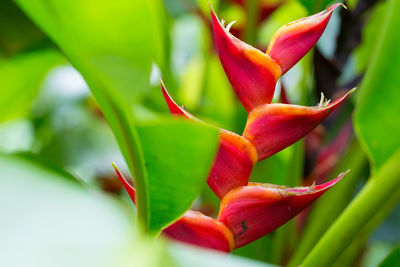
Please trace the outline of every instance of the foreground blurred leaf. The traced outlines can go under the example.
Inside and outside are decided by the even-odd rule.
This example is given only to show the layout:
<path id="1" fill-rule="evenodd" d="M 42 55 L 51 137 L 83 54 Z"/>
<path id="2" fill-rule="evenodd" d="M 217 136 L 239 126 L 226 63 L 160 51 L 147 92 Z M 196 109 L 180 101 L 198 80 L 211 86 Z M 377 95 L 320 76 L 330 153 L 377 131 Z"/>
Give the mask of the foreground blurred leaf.
<path id="1" fill-rule="evenodd" d="M 397 33 L 400 26 L 400 18 L 397 14 L 400 9 L 400 1 L 390 0 L 386 6 L 386 19 L 379 33 L 375 38 L 377 41 L 376 47 L 373 52 L 366 75 L 361 85 L 359 99 L 355 116 L 355 125 L 356 131 L 360 139 L 360 143 L 367 154 L 375 170 L 379 169 L 385 162 L 400 146 L 400 125 L 398 122 L 398 114 L 400 114 L 400 105 L 397 103 L 400 98 L 400 77 L 397 72 L 400 68 L 400 37 Z"/>
<path id="2" fill-rule="evenodd" d="M 205 178 L 213 155 L 217 137 L 216 130 L 186 122 L 172 130 L 175 124 L 172 123 L 163 127 L 154 127 L 151 131 L 141 130 L 139 135 L 132 112 L 132 105 L 140 101 L 149 90 L 150 68 L 153 61 L 162 63 L 162 41 L 160 37 L 162 6 L 159 0 L 138 1 L 122 0 L 115 1 L 79 0 L 15 0 L 21 7 L 60 47 L 87 82 L 116 136 L 119 146 L 133 176 L 137 190 L 138 217 L 148 231 L 159 231 L 162 227 L 176 219 L 188 208 L 199 192 L 192 188 Z M 183 194 L 178 194 L 173 190 L 165 190 L 164 186 L 167 180 L 176 181 L 180 178 L 185 178 L 186 185 L 181 183 Z M 179 157 L 174 157 L 167 154 L 177 150 L 179 148 Z M 163 202 L 166 199 L 178 205 L 169 205 Z M 160 160 L 148 159 L 156 154 Z M 151 214 L 152 211 L 164 211 L 158 214 Z M 179 177 L 182 169 L 185 173 L 184 177 Z M 161 171 L 170 173 L 162 176 Z M 185 168 L 182 164 L 187 164 L 190 168 Z"/>
<path id="3" fill-rule="evenodd" d="M 175 120 L 173 121 L 163 121 L 149 122 L 138 125 L 138 131 L 141 138 L 146 166 L 148 173 L 148 179 L 145 187 L 149 212 L 147 220 L 151 231 L 158 231 L 167 224 L 172 222 L 183 214 L 191 205 L 193 201 L 193 196 L 197 196 L 206 184 L 206 180 L 213 158 L 216 153 L 216 149 L 218 138 L 218 129 L 198 124 L 194 124 L 181 120 Z M 185 139 L 190 139 L 192 142 L 184 142 Z"/>
<path id="4" fill-rule="evenodd" d="M 2 218 L 0 224 L 0 253 L 4 266 L 111 266 L 118 265 L 122 252 L 126 253 L 126 248 L 132 248 L 133 242 L 136 235 L 132 226 L 132 220 L 121 204 L 112 199 L 99 194 L 90 194 L 75 180 L 66 174 L 59 171 L 55 171 L 24 157 L 16 156 L 7 156 L 0 153 L 0 183 L 0 208 L 2 212 Z"/>
<path id="5" fill-rule="evenodd" d="M 15 57 L 0 60 L 0 78 L 1 82 L 0 89 L 0 122 L 24 115 L 29 109 L 33 100 L 37 95 L 40 85 L 46 74 L 52 67 L 63 62 L 63 58 L 58 52 L 51 50 L 46 50 L 42 51 L 39 51 L 21 54 Z"/>

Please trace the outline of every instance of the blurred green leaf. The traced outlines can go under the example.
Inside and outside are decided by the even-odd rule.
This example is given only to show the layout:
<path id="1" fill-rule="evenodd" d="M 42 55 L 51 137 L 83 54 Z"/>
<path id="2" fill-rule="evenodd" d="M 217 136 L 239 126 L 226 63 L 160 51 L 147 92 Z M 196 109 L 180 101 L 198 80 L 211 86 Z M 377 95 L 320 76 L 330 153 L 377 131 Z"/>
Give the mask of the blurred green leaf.
<path id="1" fill-rule="evenodd" d="M 206 182 L 207 175 L 214 156 L 216 154 L 216 150 L 218 139 L 218 129 L 211 127 L 206 127 L 201 124 L 194 124 L 190 123 L 186 120 L 177 120 L 169 121 L 162 121 L 148 122 L 138 125 L 138 130 L 142 143 L 145 162 L 148 173 L 148 179 L 145 187 L 149 212 L 147 220 L 151 231 L 158 231 L 167 224 L 171 223 L 189 209 L 195 197 L 199 194 Z M 184 142 L 185 139 L 190 139 L 192 142 Z"/>
<path id="2" fill-rule="evenodd" d="M 60 47 L 87 82 L 116 136 L 118 143 L 133 176 L 137 190 L 138 217 L 147 230 L 159 231 L 162 227 L 176 219 L 187 209 L 198 193 L 193 187 L 198 185 L 198 181 L 204 179 L 209 168 L 205 163 L 209 164 L 214 155 L 218 131 L 202 125 L 195 125 L 187 121 L 174 130 L 170 130 L 177 124 L 171 123 L 162 127 L 154 127 L 151 131 L 141 128 L 138 134 L 131 108 L 149 91 L 150 70 L 152 61 L 162 64 L 163 57 L 162 22 L 162 6 L 159 0 L 138 1 L 122 0 L 115 1 L 79 0 L 48 1 L 40 0 L 15 0 L 23 9 Z M 181 167 L 181 158 L 192 170 L 189 176 L 189 167 L 184 170 L 188 190 L 181 194 L 163 189 L 166 182 L 163 178 L 177 181 Z M 149 164 L 149 157 L 156 155 L 161 159 L 152 161 L 148 170 L 144 163 Z M 170 157 L 169 153 L 181 147 L 179 157 Z M 171 203 L 181 203 L 176 205 L 165 205 L 160 200 L 169 199 Z M 169 176 L 161 176 L 162 171 L 169 172 Z M 153 209 L 164 213 L 150 214 Z M 196 154 L 201 158 L 192 157 Z M 199 173 L 205 176 L 200 178 Z"/>
<path id="3" fill-rule="evenodd" d="M 60 1 L 54 0 L 15 0 L 20 6 L 63 50 L 78 70 L 82 71 L 82 67 L 91 72 L 97 82 L 106 85 L 112 84 L 114 92 L 130 101 L 149 91 L 149 80 L 151 68 L 151 62 L 161 57 L 162 51 L 162 41 L 159 32 L 162 5 L 159 0 L 139 1 L 120 0 L 116 1 L 96 0 L 64 0 Z"/>
<path id="4" fill-rule="evenodd" d="M 218 58 L 215 56 L 210 55 L 206 64 L 203 100 L 202 105 L 200 109 L 199 114 L 213 120 L 221 127 L 225 129 L 234 130 L 237 122 L 235 120 L 235 96 Z"/>
<path id="5" fill-rule="evenodd" d="M 385 267 L 400 266 L 400 245 L 397 246 L 397 247 L 393 249 L 390 253 L 379 265 L 379 267 Z"/>
<path id="6" fill-rule="evenodd" d="M 125 207 L 113 199 L 97 193 L 90 194 L 87 190 L 65 173 L 47 167 L 30 158 L 17 156 L 8 156 L 0 154 L 1 183 L 0 192 L 0 208 L 2 212 L 2 219 L 0 223 L 0 246 L 2 262 L 5 266 L 118 266 L 127 248 L 132 248 L 137 235 L 134 230 L 132 216 Z"/>
<path id="7" fill-rule="evenodd" d="M 32 103 L 38 92 L 40 85 L 48 71 L 57 64 L 63 63 L 63 57 L 57 52 L 53 50 L 44 50 L 28 53 L 24 53 L 14 57 L 0 60 L 0 78 L 1 82 L 0 99 L 0 122 L 25 115 L 30 108 Z"/>
<path id="8" fill-rule="evenodd" d="M 400 98 L 400 77 L 397 72 L 400 68 L 400 55 L 399 51 L 400 43 L 400 37 L 397 33 L 400 26 L 400 17 L 396 15 L 400 8 L 400 2 L 395 0 L 390 0 L 387 5 L 386 10 L 386 19 L 379 33 L 375 38 L 377 45 L 373 52 L 366 75 L 361 85 L 359 97 L 355 117 L 355 121 L 356 131 L 360 140 L 361 145 L 366 152 L 375 170 L 379 169 L 385 162 L 400 146 L 400 125 L 398 122 L 398 114 L 400 114 L 400 105 L 397 103 Z"/>
<path id="9" fill-rule="evenodd" d="M 368 67 L 368 65 L 371 59 L 371 51 L 375 51 L 377 42 L 377 37 L 380 33 L 384 22 L 385 22 L 386 11 L 389 1 L 383 1 L 377 3 L 375 7 L 371 11 L 371 13 L 363 28 L 362 33 L 362 38 L 363 40 L 360 45 L 356 48 L 354 52 L 357 59 L 357 67 L 359 72 L 364 72 Z"/>
<path id="10" fill-rule="evenodd" d="M 308 10 L 309 14 L 315 13 L 321 11 L 326 8 L 327 8 L 328 5 L 337 1 L 331 0 L 299 0 L 300 3 Z"/>

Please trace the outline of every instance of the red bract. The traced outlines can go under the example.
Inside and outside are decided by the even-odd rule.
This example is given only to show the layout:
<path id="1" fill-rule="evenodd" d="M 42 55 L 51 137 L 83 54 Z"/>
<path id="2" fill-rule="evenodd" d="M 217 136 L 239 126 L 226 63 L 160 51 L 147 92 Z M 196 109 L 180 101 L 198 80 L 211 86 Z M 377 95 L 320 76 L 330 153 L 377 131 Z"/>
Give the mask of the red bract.
<path id="1" fill-rule="evenodd" d="M 219 148 L 210 173 L 207 182 L 210 187 L 220 199 L 229 191 L 239 186 L 246 185 L 248 182 L 252 168 L 257 161 L 257 151 L 251 143 L 241 136 L 229 131 L 220 129 L 220 133 Z M 198 120 L 198 119 L 176 104 L 168 93 L 162 82 L 161 85 L 161 89 L 171 113 L 175 116 L 179 116 L 191 119 Z"/>
<path id="2" fill-rule="evenodd" d="M 262 104 L 270 103 L 273 97 L 276 83 L 281 74 L 279 65 L 266 54 L 255 48 L 243 42 L 228 32 L 220 22 L 213 11 L 211 11 L 215 41 L 222 65 L 231 84 L 237 96 L 246 110 L 249 112 L 255 107 Z"/>
<path id="3" fill-rule="evenodd" d="M 269 233 L 284 224 L 295 216 L 319 197 L 327 190 L 337 183 L 345 174 L 345 172 L 333 180 L 327 183 L 315 186 L 290 188 L 271 184 L 267 184 L 251 183 L 247 186 L 240 187 L 231 191 L 222 199 L 218 220 L 224 223 L 233 232 L 235 239 L 235 248 L 241 247 Z"/>
<path id="4" fill-rule="evenodd" d="M 325 29 L 333 12 L 340 4 L 336 4 L 317 14 L 286 24 L 274 34 L 268 47 L 266 53 L 280 65 L 282 75 L 285 73 L 305 55 L 315 44 L 318 41 Z"/>
<path id="5" fill-rule="evenodd" d="M 188 210 L 183 217 L 170 226 L 163 230 L 163 233 L 174 239 L 184 242 L 203 247 L 226 252 L 230 252 L 234 247 L 234 240 L 232 232 L 222 223 L 210 217 L 203 215 L 202 213 Z"/>
<path id="6" fill-rule="evenodd" d="M 315 107 L 308 107 L 286 104 L 268 104 L 259 106 L 250 112 L 244 132 L 243 137 L 250 141 L 257 148 L 259 160 L 264 159 L 282 150 L 302 138 L 325 119 L 330 113 L 352 93 L 356 89 L 353 89 L 341 98 L 330 104 L 322 103 Z"/>

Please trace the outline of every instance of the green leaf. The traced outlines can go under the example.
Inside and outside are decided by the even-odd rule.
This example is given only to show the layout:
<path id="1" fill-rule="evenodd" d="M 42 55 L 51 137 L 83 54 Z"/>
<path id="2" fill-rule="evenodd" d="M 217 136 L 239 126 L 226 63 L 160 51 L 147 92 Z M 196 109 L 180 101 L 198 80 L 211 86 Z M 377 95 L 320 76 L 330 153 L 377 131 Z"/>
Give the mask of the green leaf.
<path id="1" fill-rule="evenodd" d="M 39 51 L 21 54 L 12 58 L 9 58 L 0 60 L 0 78 L 1 82 L 0 93 L 0 122 L 22 116 L 26 114 L 38 92 L 41 84 L 47 72 L 54 66 L 63 62 L 63 58 L 58 52 L 51 50 L 42 50 L 44 51 Z"/>
<path id="2" fill-rule="evenodd" d="M 400 98 L 400 77 L 397 72 L 400 68 L 400 55 L 399 51 L 400 43 L 400 37 L 397 33 L 400 26 L 400 18 L 397 13 L 400 9 L 400 2 L 395 0 L 390 0 L 386 6 L 385 22 L 375 39 L 377 43 L 370 60 L 368 69 L 360 88 L 360 94 L 355 116 L 355 127 L 362 146 L 370 160 L 375 170 L 378 170 L 385 162 L 400 146 L 400 125 L 398 122 L 398 114 L 400 114 L 400 105 L 397 103 Z"/>
<path id="3" fill-rule="evenodd" d="M 138 217 L 146 230 L 158 232 L 160 228 L 178 218 L 187 209 L 198 193 L 193 188 L 198 185 L 198 179 L 205 179 L 211 160 L 215 151 L 217 136 L 217 130 L 187 122 L 173 130 L 177 124 L 171 122 L 159 127 L 137 129 L 131 107 L 149 93 L 150 68 L 153 61 L 162 62 L 162 16 L 160 0 L 135 1 L 127 0 L 110 1 L 106 0 L 15 0 L 21 7 L 56 43 L 63 51 L 71 62 L 84 77 L 101 108 L 115 135 L 123 155 L 133 176 L 137 189 L 137 199 Z M 182 174 L 187 185 L 183 194 L 173 194 L 162 187 L 168 183 L 178 180 Z M 159 153 L 172 151 L 180 147 L 179 155 L 175 155 L 165 162 L 170 155 Z M 191 169 L 182 167 L 180 161 L 187 163 L 189 159 L 199 159 L 188 164 Z M 150 164 L 149 157 L 155 155 L 161 159 Z M 152 214 L 154 208 L 160 214 Z M 163 203 L 166 198 L 170 202 Z M 166 203 L 175 203 L 167 206 Z M 145 163 L 149 165 L 148 170 Z"/>
<path id="4" fill-rule="evenodd" d="M 146 202 L 148 206 L 148 224 L 151 231 L 158 231 L 167 224 L 171 223 L 189 209 L 194 199 L 206 184 L 206 180 L 213 158 L 216 152 L 219 131 L 215 128 L 193 123 L 186 120 L 178 120 L 170 121 L 156 121 L 138 125 L 138 130 L 143 147 L 143 151 L 148 174 L 145 188 L 138 188 L 138 191 L 142 190 L 146 190 L 147 196 Z"/>
<path id="5" fill-rule="evenodd" d="M 2 256 L 2 264 L 8 266 L 114 266 L 118 264 L 127 252 L 125 248 L 131 248 L 137 235 L 133 227 L 133 216 L 128 213 L 128 209 L 112 198 L 96 193 L 91 194 L 80 184 L 66 173 L 46 167 L 46 166 L 26 157 L 14 156 L 0 154 L 1 183 L 0 192 L 0 207 L 2 214 L 0 233 L 0 248 Z"/>
<path id="6" fill-rule="evenodd" d="M 112 85 L 114 92 L 131 101 L 149 90 L 149 79 L 151 68 L 151 62 L 162 55 L 159 32 L 161 5 L 159 0 L 139 1 L 121 0 L 115 1 L 99 0 L 15 0 L 19 5 L 62 49 L 77 69 L 84 72 L 89 71 L 96 81 L 105 85 Z"/>
<path id="7" fill-rule="evenodd" d="M 396 247 L 395 247 L 390 253 L 379 265 L 379 267 L 384 267 L 399 266 L 400 264 L 400 245 Z"/>

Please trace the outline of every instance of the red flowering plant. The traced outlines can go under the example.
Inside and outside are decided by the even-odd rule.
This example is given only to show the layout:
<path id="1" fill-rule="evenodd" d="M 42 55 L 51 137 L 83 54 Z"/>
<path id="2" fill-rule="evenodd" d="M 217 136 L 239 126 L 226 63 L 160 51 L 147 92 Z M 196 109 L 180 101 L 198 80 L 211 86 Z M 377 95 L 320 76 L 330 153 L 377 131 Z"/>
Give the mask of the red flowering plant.
<path id="1" fill-rule="evenodd" d="M 237 257 L 233 254 L 270 263 L 291 266 L 354 266 L 371 258 L 376 252 L 371 234 L 400 201 L 400 143 L 399 104 L 400 35 L 396 34 L 400 26 L 400 0 L 370 0 L 346 1 L 347 10 L 330 1 L 282 0 L 212 0 L 216 12 L 203 0 L 182 1 L 170 0 L 13 0 L 0 3 L 0 156 L 0 201 L 2 208 L 0 252 L 5 266 L 85 265 L 90 266 L 260 266 L 257 262 Z M 385 236 L 389 232 L 391 241 L 384 240 L 387 255 L 399 233 L 398 228 L 385 225 Z M 399 251 L 394 250 L 386 266 L 397 266 L 393 260 Z M 356 102 L 349 98 L 356 86 L 360 87 Z M 33 102 L 40 85 L 47 92 Z M 221 17 L 239 22 L 225 23 Z M 280 27 L 285 22 L 304 17 Z M 108 164 L 115 159 L 114 169 Z"/>
<path id="2" fill-rule="evenodd" d="M 353 89 L 332 103 L 324 99 L 315 107 L 309 107 L 271 102 L 274 94 L 277 80 L 304 56 L 312 48 L 324 31 L 333 12 L 341 4 L 336 4 L 317 14 L 286 24 L 275 33 L 265 53 L 243 42 L 229 33 L 230 24 L 226 28 L 211 8 L 211 15 L 215 42 L 222 65 L 231 84 L 238 98 L 248 113 L 247 122 L 242 136 L 224 129 L 219 130 L 219 147 L 207 180 L 208 185 L 221 201 L 218 215 L 216 219 L 194 211 L 187 211 L 180 219 L 164 229 L 163 233 L 171 238 L 203 247 L 228 252 L 252 242 L 275 230 L 293 218 L 343 178 L 346 173 L 342 173 L 336 178 L 326 183 L 304 187 L 288 187 L 279 185 L 248 182 L 251 172 L 256 163 L 273 155 L 301 139 L 316 127 L 352 93 Z M 182 117 L 190 120 L 201 121 L 174 102 L 161 81 L 161 90 L 171 113 L 175 117 Z M 117 174 L 135 204 L 135 190 L 114 165 Z"/>

